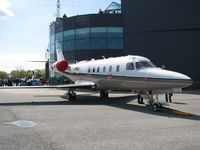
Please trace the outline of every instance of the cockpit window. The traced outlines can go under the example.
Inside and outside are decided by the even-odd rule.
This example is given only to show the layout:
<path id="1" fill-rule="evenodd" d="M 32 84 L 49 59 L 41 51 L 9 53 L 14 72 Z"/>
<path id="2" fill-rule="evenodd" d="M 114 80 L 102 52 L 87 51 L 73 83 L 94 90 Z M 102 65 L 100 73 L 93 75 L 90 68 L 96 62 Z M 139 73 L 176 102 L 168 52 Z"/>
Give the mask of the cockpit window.
<path id="1" fill-rule="evenodd" d="M 143 61 L 141 62 L 136 62 L 136 65 L 137 69 L 142 69 L 154 67 L 156 66 L 151 62 Z"/>
<path id="2" fill-rule="evenodd" d="M 126 70 L 134 70 L 134 66 L 133 62 L 129 62 L 131 63 L 127 63 L 126 66 Z"/>

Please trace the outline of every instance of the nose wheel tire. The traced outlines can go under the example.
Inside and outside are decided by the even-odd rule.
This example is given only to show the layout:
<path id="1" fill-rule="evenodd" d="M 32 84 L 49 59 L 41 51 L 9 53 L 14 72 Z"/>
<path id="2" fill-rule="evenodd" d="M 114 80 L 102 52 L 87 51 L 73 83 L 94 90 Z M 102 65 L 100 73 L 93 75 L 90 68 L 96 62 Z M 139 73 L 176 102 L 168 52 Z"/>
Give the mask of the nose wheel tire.
<path id="1" fill-rule="evenodd" d="M 154 112 L 159 111 L 161 110 L 159 108 L 162 106 L 158 103 L 153 103 L 152 105 L 152 109 Z"/>

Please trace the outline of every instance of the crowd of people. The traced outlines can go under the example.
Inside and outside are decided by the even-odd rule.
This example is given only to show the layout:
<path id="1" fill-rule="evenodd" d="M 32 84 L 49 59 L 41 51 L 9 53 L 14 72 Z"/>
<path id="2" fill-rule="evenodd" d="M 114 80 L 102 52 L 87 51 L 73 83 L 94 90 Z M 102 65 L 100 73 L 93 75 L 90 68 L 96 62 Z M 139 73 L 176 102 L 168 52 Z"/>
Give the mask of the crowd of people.
<path id="1" fill-rule="evenodd" d="M 0 79 L 0 86 L 11 86 L 16 85 L 14 86 L 19 86 L 20 82 L 20 80 L 18 79 L 15 80 L 11 79 Z"/>
<path id="2" fill-rule="evenodd" d="M 47 81 L 44 79 L 14 79 L 11 78 L 7 79 L 0 79 L 0 86 L 36 86 L 47 84 Z"/>

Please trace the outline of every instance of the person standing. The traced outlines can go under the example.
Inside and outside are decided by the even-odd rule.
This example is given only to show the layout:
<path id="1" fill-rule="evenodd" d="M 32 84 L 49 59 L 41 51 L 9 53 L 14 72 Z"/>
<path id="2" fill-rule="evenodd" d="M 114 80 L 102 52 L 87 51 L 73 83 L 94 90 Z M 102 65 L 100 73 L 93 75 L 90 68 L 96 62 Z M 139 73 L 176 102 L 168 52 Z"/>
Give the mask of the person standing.
<path id="1" fill-rule="evenodd" d="M 138 94 L 138 103 L 140 104 L 144 104 L 143 99 L 141 96 L 141 94 Z"/>
<path id="2" fill-rule="evenodd" d="M 173 95 L 173 93 L 167 93 L 166 92 L 165 97 L 166 102 L 168 102 L 172 103 L 172 99 L 171 99 Z"/>

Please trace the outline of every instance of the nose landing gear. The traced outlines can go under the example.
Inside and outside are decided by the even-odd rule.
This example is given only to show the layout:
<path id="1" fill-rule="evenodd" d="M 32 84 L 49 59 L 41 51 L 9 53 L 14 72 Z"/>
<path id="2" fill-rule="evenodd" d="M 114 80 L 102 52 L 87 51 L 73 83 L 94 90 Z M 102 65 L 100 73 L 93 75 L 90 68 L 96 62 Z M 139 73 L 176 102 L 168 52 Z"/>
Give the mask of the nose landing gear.
<path id="1" fill-rule="evenodd" d="M 64 95 L 65 98 L 70 101 L 76 100 L 76 93 L 73 91 L 68 90 Z"/>
<path id="2" fill-rule="evenodd" d="M 152 106 L 152 110 L 155 111 L 160 111 L 161 105 L 159 102 L 158 94 L 155 95 L 155 99 L 153 94 L 152 91 L 150 91 L 148 92 L 142 93 L 141 96 L 142 97 L 148 100 L 148 105 L 151 105 Z"/>
<path id="3" fill-rule="evenodd" d="M 151 91 L 150 96 L 150 103 L 152 106 L 152 110 L 155 111 L 160 111 L 161 103 L 160 105 L 158 95 L 157 93 L 154 99 L 153 95 Z"/>

